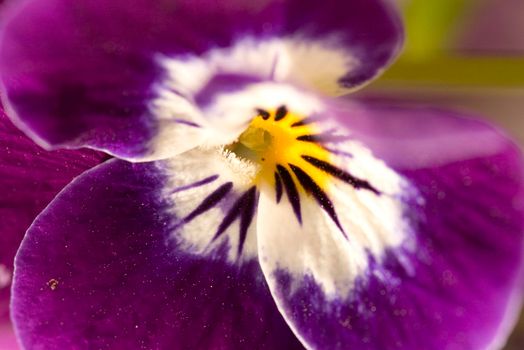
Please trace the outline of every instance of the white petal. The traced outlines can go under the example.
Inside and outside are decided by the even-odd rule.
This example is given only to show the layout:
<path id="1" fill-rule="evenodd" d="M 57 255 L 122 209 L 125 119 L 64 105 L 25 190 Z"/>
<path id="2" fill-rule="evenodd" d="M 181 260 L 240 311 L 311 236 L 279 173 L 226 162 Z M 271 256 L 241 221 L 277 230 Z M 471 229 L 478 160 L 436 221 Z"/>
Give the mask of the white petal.
<path id="1" fill-rule="evenodd" d="M 258 38 L 244 38 L 238 41 L 230 47 L 213 49 L 203 56 L 159 57 L 159 63 L 170 72 L 171 86 L 186 94 L 195 94 L 204 87 L 214 74 L 243 74 L 258 77 L 264 79 L 295 84 L 331 95 L 339 95 L 345 92 L 338 84 L 339 78 L 358 65 L 358 60 L 338 45 L 336 37 L 326 38 L 315 40 L 296 37 L 270 38 L 262 41 Z"/>
<path id="2" fill-rule="evenodd" d="M 161 84 L 155 87 L 156 97 L 149 105 L 150 112 L 156 119 L 157 133 L 150 143 L 151 153 L 141 158 L 140 161 L 144 161 L 168 158 L 184 152 L 200 145 L 205 141 L 208 132 L 202 122 L 201 112 L 189 99 L 175 91 L 164 85 Z"/>
<path id="3" fill-rule="evenodd" d="M 261 108 L 267 110 L 276 110 L 279 106 L 286 105 L 287 109 L 298 115 L 309 116 L 320 113 L 324 110 L 324 104 L 318 97 L 289 85 L 270 82 L 262 82 L 248 85 L 241 90 L 234 92 L 229 92 L 219 93 L 213 98 L 211 103 L 201 111 L 205 116 L 207 125 L 209 130 L 216 130 L 215 134 L 210 136 L 207 141 L 211 145 L 215 145 L 228 144 L 236 140 L 241 133 L 246 129 L 248 124 L 256 114 L 256 109 Z"/>
<path id="4" fill-rule="evenodd" d="M 319 204 L 311 194 L 300 192 L 300 203 L 303 223 L 298 222 L 286 195 L 277 205 L 273 193 L 268 190 L 262 192 L 259 203 L 257 228 L 259 256 L 262 268 L 268 280 L 270 287 L 274 285 L 279 272 L 285 272 L 293 277 L 293 283 L 299 284 L 309 278 L 313 279 L 322 289 L 328 299 L 347 298 L 356 280 L 365 275 L 370 259 L 380 262 L 387 249 L 398 247 L 409 242 L 409 232 L 404 221 L 402 197 L 407 195 L 405 184 L 399 176 L 365 150 L 353 144 L 353 155 L 345 164 L 353 173 L 363 176 L 373 173 L 380 174 L 381 181 L 372 182 L 378 177 L 370 177 L 371 183 L 380 194 L 363 188 L 358 189 L 339 179 L 333 178 L 328 187 L 324 191 L 333 205 L 340 226 Z"/>

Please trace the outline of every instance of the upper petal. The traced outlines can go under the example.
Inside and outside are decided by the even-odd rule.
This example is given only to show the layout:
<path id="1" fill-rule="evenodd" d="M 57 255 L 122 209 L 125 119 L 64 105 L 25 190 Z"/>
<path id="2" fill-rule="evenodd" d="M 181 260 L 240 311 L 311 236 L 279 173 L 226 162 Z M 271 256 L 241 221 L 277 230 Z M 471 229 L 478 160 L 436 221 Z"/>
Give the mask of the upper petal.
<path id="1" fill-rule="evenodd" d="M 201 1 L 144 0 L 100 2 L 81 0 L 72 5 L 66 0 L 23 1 L 14 5 L 4 29 L 0 58 L 0 70 L 8 101 L 22 127 L 45 146 L 71 146 L 88 145 L 125 158 L 161 158 L 187 149 L 201 142 L 188 91 L 192 92 L 217 72 L 241 73 L 289 81 L 321 89 L 331 93 L 346 87 L 355 87 L 379 73 L 398 51 L 402 37 L 399 19 L 391 7 L 381 0 L 332 0 L 325 2 L 296 0 L 234 1 Z"/>
<path id="2" fill-rule="evenodd" d="M 524 211 L 524 170 L 521 152 L 514 144 L 493 128 L 452 113 L 432 110 L 385 107 L 365 107 L 349 104 L 335 113 L 354 139 L 363 143 L 389 170 L 364 171 L 370 163 L 354 161 L 359 151 L 348 152 L 347 169 L 374 184 L 385 185 L 393 172 L 404 184 L 389 206 L 382 204 L 387 194 L 365 200 L 361 189 L 351 198 L 341 189 L 325 192 L 332 206 L 313 192 L 301 196 L 302 226 L 298 223 L 287 201 L 275 203 L 274 198 L 261 197 L 258 228 L 259 254 L 262 268 L 279 309 L 302 342 L 309 348 L 402 349 L 473 349 L 498 348 L 504 344 L 520 308 L 522 291 Z M 394 218 L 400 223 L 387 231 Z M 347 235 L 347 240 L 342 236 L 340 226 Z M 330 211 L 337 213 L 336 221 Z M 355 223 L 343 220 L 346 216 Z"/>

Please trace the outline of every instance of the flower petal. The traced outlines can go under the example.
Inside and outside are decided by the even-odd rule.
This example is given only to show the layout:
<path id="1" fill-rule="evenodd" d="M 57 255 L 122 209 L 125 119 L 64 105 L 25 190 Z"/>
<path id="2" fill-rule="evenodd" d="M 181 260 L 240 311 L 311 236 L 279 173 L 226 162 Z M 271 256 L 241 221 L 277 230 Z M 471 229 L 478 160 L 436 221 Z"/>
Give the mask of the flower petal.
<path id="1" fill-rule="evenodd" d="M 107 159 L 107 155 L 89 150 L 65 150 L 49 152 L 44 151 L 12 125 L 0 105 L 0 194 L 0 255 L 0 321 L 8 318 L 8 300 L 14 257 L 20 243 L 26 231 L 34 219 L 61 189 L 75 177 L 87 169 L 98 164 Z"/>
<path id="2" fill-rule="evenodd" d="M 169 175 L 165 164 L 149 163 L 133 164 L 114 159 L 84 174 L 67 187 L 37 219 L 29 231 L 17 256 L 17 273 L 15 277 L 13 307 L 15 321 L 23 346 L 33 349 L 93 348 L 102 349 L 199 349 L 218 348 L 225 349 L 246 348 L 292 349 L 300 346 L 275 307 L 258 265 L 254 260 L 239 267 L 218 259 L 208 259 L 179 249 L 177 240 L 172 238 L 175 219 L 171 211 L 174 204 L 164 197 L 165 186 L 169 186 Z"/>
<path id="3" fill-rule="evenodd" d="M 282 105 L 296 113 L 305 116 L 320 114 L 325 108 L 324 101 L 315 95 L 290 85 L 266 81 L 256 81 L 245 76 L 217 75 L 194 98 L 206 120 L 205 124 L 209 130 L 214 130 L 206 139 L 206 144 L 213 145 L 227 145 L 237 140 L 241 133 L 245 131 L 254 117 L 258 115 L 261 110 L 275 110 Z"/>
<path id="4" fill-rule="evenodd" d="M 501 347 L 509 333 L 518 313 L 521 300 L 524 215 L 524 171 L 521 153 L 514 144 L 492 128 L 449 112 L 383 107 L 353 108 L 339 115 L 342 122 L 351 130 L 353 137 L 362 140 L 410 185 L 410 190 L 401 196 L 403 209 L 402 221 L 407 224 L 403 231 L 405 239 L 399 244 L 389 245 L 378 255 L 370 248 L 367 256 L 359 252 L 364 244 L 358 240 L 359 229 L 347 230 L 348 244 L 341 237 L 333 238 L 320 219 L 308 219 L 314 214 L 312 209 L 302 216 L 306 221 L 295 231 L 280 229 L 272 220 L 290 225 L 291 219 L 284 220 L 281 206 L 260 200 L 259 223 L 259 252 L 261 264 L 278 307 L 299 338 L 310 348 L 400 349 L 480 349 Z M 387 209 L 374 216 L 367 216 L 353 210 L 360 225 L 389 222 Z M 347 212 L 333 201 L 336 212 L 351 216 L 352 212 Z M 311 199 L 302 201 L 304 210 L 315 205 Z M 302 260 L 302 273 L 296 264 L 297 253 Z M 317 216 L 326 216 L 317 204 Z M 278 238 L 280 245 L 271 243 Z"/>
<path id="5" fill-rule="evenodd" d="M 24 129 L 47 147 L 87 145 L 125 158 L 136 159 L 152 159 L 165 157 L 193 147 L 202 141 L 191 104 L 191 95 L 215 73 L 247 74 L 295 82 L 337 94 L 343 88 L 352 88 L 376 76 L 398 51 L 402 38 L 399 18 L 387 2 L 380 0 L 334 0 L 321 3 L 311 0 L 222 1 L 114 0 L 103 5 L 85 0 L 76 1 L 74 7 L 66 0 L 33 0 L 14 5 L 4 29 L 0 58 L 0 71 L 8 100 Z M 26 45 L 29 41 L 38 45 Z"/>

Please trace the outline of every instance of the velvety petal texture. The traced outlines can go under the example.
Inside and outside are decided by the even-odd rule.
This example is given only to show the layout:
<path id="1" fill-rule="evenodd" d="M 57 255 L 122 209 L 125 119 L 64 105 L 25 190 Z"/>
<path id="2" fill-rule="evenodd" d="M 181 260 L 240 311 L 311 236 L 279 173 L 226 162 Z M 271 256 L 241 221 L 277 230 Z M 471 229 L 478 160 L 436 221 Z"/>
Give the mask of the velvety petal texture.
<path id="1" fill-rule="evenodd" d="M 513 324 L 521 302 L 524 200 L 522 155 L 515 145 L 493 128 L 451 112 L 341 102 L 330 107 L 331 115 L 350 131 L 351 139 L 360 141 L 410 186 L 403 197 L 400 217 L 406 225 L 402 241 L 391 244 L 389 235 L 376 238 L 357 231 L 374 222 L 387 223 L 392 206 L 383 206 L 383 215 L 367 218 L 361 208 L 371 210 L 380 202 L 374 197 L 362 197 L 365 207 L 338 205 L 339 193 L 315 189 L 304 174 L 291 165 L 290 172 L 279 169 L 281 188 L 272 207 L 265 191 L 258 201 L 255 242 L 253 229 L 244 232 L 258 247 L 258 255 L 238 260 L 238 239 L 244 220 L 257 195 L 238 185 L 247 172 L 238 172 L 238 178 L 227 176 L 230 162 L 190 152 L 164 162 L 133 164 L 115 160 L 89 171 L 66 188 L 32 225 L 18 254 L 13 300 L 14 318 L 24 345 L 30 348 L 90 347 L 103 348 L 290 348 L 303 346 L 316 349 L 480 349 L 501 347 Z M 367 186 L 369 196 L 388 197 L 384 183 L 391 176 L 377 165 L 372 165 L 380 174 L 368 174 L 369 183 L 351 181 L 355 188 Z M 350 154 L 338 149 L 349 170 L 359 172 L 366 167 L 357 163 L 364 151 L 355 147 Z M 355 266 L 357 271 L 345 271 L 329 253 Z M 196 226 L 208 225 L 207 230 L 186 229 L 198 216 L 206 219 Z M 208 250 L 201 250 L 222 233 L 225 240 Z M 343 179 L 345 175 L 324 165 L 323 169 Z M 311 192 L 297 197 L 298 184 Z M 353 245 L 369 247 L 363 256 Z M 345 216 L 360 222 L 347 224 Z M 327 203 L 325 194 L 334 200 Z"/>
<path id="2" fill-rule="evenodd" d="M 187 112 L 173 111 L 173 105 L 180 106 L 182 100 L 191 101 L 187 93 L 197 90 L 215 73 L 235 71 L 271 79 L 290 81 L 333 94 L 360 85 L 378 74 L 396 54 L 402 42 L 402 31 L 398 16 L 387 0 L 329 0 L 321 3 L 313 0 L 267 0 L 252 2 L 232 0 L 218 2 L 206 0 L 127 0 L 99 1 L 27 0 L 12 6 L 4 32 L 0 53 L 0 71 L 8 102 L 23 128 L 47 147 L 87 145 L 126 158 L 161 158 L 196 138 L 198 122 L 179 118 Z M 175 142 L 188 133 L 193 134 L 174 145 L 159 140 L 166 137 Z"/>
<path id="3" fill-rule="evenodd" d="M 212 349 L 293 349 L 302 347 L 287 326 L 275 306 L 256 260 L 239 266 L 231 265 L 220 254 L 210 259 L 180 249 L 178 241 L 173 234 L 177 221 L 172 214 L 174 203 L 162 196 L 167 179 L 166 164 L 150 163 L 132 164 L 117 160 L 112 160 L 75 179 L 37 219 L 26 236 L 17 257 L 17 273 L 15 277 L 13 306 L 14 318 L 23 345 L 29 349 Z"/>
<path id="4" fill-rule="evenodd" d="M 494 128 L 452 112 L 335 100 L 329 97 L 359 86 L 376 75 L 394 56 L 403 38 L 398 19 L 387 0 L 265 0 L 261 1 L 159 0 L 95 1 L 27 0 L 12 5 L 0 45 L 0 71 L 6 102 L 21 127 L 47 147 L 87 145 L 133 161 L 169 158 L 161 161 L 132 164 L 122 160 L 111 160 L 74 179 L 33 222 L 17 255 L 12 304 L 14 320 L 23 345 L 30 349 L 209 349 L 414 349 L 477 350 L 501 346 L 514 320 L 523 291 L 524 167 L 520 149 Z"/>
<path id="5" fill-rule="evenodd" d="M 9 319 L 9 302 L 11 282 L 15 255 L 25 233 L 34 219 L 63 187 L 67 185 L 75 176 L 107 159 L 106 155 L 88 150 L 80 150 L 72 151 L 66 150 L 47 152 L 43 150 L 26 136 L 21 133 L 11 122 L 0 107 L 0 190 L 2 194 L 0 198 L 0 348 L 8 350 L 18 349 L 16 338 Z"/>
<path id="6" fill-rule="evenodd" d="M 8 321 L 8 303 L 11 275 L 12 277 L 14 256 L 25 233 L 34 219 L 63 187 L 69 183 L 75 176 L 107 159 L 107 155 L 89 150 L 66 150 L 47 152 L 43 150 L 27 137 L 20 132 L 9 120 L 0 107 L 0 190 L 1 194 L 0 199 L 0 321 Z"/>
<path id="7" fill-rule="evenodd" d="M 414 235 L 399 247 L 389 249 L 379 258 L 370 253 L 368 270 L 357 279 L 351 292 L 326 293 L 324 286 L 305 272 L 300 280 L 285 265 L 272 269 L 267 259 L 260 260 L 276 302 L 289 324 L 304 343 L 316 349 L 473 349 L 500 348 L 509 334 L 520 309 L 522 294 L 522 267 L 524 216 L 524 170 L 520 150 L 497 130 L 458 114 L 430 109 L 409 109 L 386 106 L 365 107 L 354 104 L 350 109 L 347 105 L 338 112 L 339 120 L 352 130 L 354 137 L 363 141 L 381 158 L 408 181 L 417 194 L 406 198 L 404 217 Z"/>

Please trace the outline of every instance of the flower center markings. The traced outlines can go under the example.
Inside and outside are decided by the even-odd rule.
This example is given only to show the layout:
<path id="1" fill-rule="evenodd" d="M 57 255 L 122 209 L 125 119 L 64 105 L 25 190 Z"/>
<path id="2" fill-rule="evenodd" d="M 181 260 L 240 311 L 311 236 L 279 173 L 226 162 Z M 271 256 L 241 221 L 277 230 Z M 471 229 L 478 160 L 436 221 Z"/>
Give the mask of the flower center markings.
<path id="1" fill-rule="evenodd" d="M 236 141 L 223 147 L 220 152 L 228 163 L 242 165 L 231 173 L 215 174 L 202 178 L 195 182 L 178 187 L 173 193 L 177 196 L 181 193 L 195 190 L 202 186 L 212 186 L 212 190 L 199 202 L 195 203 L 191 211 L 182 216 L 176 227 L 182 230 L 192 246 L 199 246 L 203 251 L 221 246 L 224 236 L 232 248 L 230 258 L 237 261 L 246 251 L 246 246 L 249 245 L 247 256 L 253 253 L 252 242 L 246 243 L 250 233 L 251 225 L 256 215 L 260 189 L 273 189 L 276 205 L 284 205 L 281 200 L 286 196 L 298 223 L 303 224 L 304 197 L 311 197 L 335 225 L 344 238 L 348 238 L 336 210 L 332 182 L 341 181 L 356 189 L 369 191 L 375 195 L 380 196 L 380 192 L 367 181 L 356 177 L 334 164 L 338 149 L 337 144 L 349 141 L 348 137 L 337 134 L 339 129 L 328 129 L 322 124 L 322 120 L 314 116 L 304 116 L 291 112 L 284 104 L 273 110 L 259 109 L 254 110 L 255 116 Z M 192 237 L 209 218 L 215 216 L 220 211 L 218 222 L 204 242 Z M 237 181 L 237 172 L 247 163 L 254 165 L 252 174 L 245 178 L 247 182 Z"/>
<path id="2" fill-rule="evenodd" d="M 334 135 L 331 131 L 318 133 L 317 120 L 314 116 L 305 117 L 289 112 L 285 104 L 272 111 L 261 109 L 256 109 L 257 115 L 252 121 L 246 131 L 242 133 L 236 142 L 225 148 L 242 158 L 260 165 L 260 170 L 253 180 L 255 187 L 264 182 L 268 183 L 275 189 L 276 203 L 280 202 L 284 193 L 287 195 L 297 220 L 302 223 L 302 216 L 300 202 L 300 193 L 311 194 L 321 208 L 325 211 L 341 231 L 345 237 L 346 235 L 340 223 L 333 204 L 327 193 L 328 183 L 335 178 L 343 181 L 358 189 L 364 189 L 379 195 L 379 191 L 366 181 L 355 177 L 332 164 L 330 160 L 332 156 L 329 150 L 322 143 L 327 142 L 335 142 L 345 141 L 343 137 Z"/>

